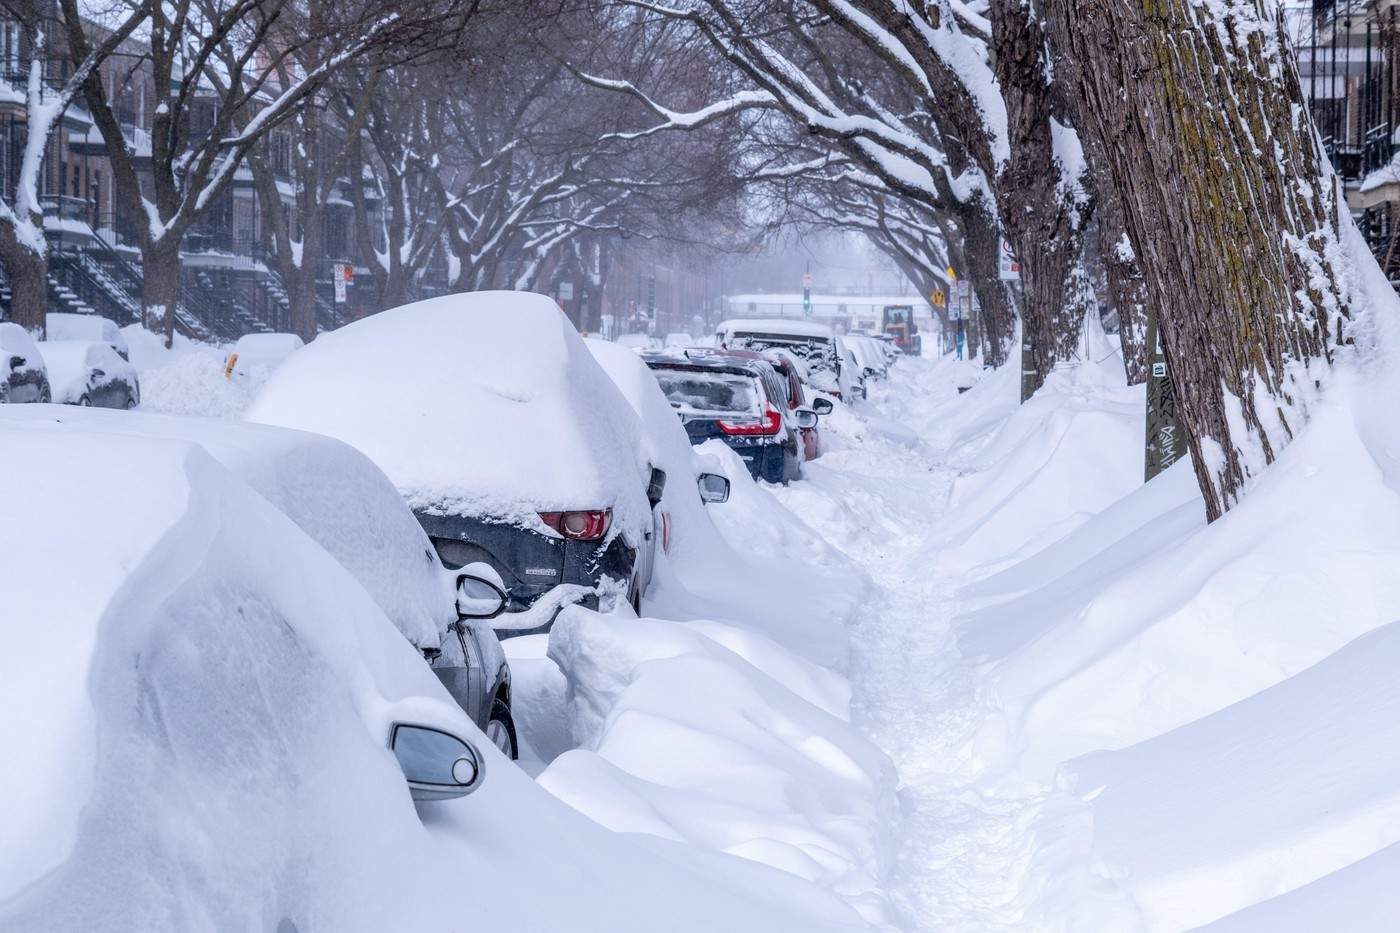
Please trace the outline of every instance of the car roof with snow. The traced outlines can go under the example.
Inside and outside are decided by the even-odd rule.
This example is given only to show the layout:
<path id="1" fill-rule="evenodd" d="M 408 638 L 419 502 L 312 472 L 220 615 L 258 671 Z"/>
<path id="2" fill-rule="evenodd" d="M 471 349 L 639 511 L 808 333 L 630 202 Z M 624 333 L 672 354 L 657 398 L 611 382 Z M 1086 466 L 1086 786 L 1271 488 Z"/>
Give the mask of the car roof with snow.
<path id="1" fill-rule="evenodd" d="M 119 352 L 125 352 L 129 349 L 126 340 L 114 321 L 95 314 L 82 314 L 63 312 L 51 312 L 46 315 L 45 333 L 48 341 L 71 340 L 86 340 L 103 342 Z"/>
<path id="2" fill-rule="evenodd" d="M 278 508 L 355 576 L 409 641 L 423 647 L 436 647 L 444 630 L 456 618 L 450 584 L 424 532 L 380 470 L 362 454 L 338 440 L 301 431 L 224 420 L 68 407 L 22 405 L 0 407 L 0 428 L 25 425 L 62 426 L 98 438 L 139 437 L 177 441 L 198 446 Z"/>
<path id="3" fill-rule="evenodd" d="M 545 296 L 519 292 L 489 291 L 442 296 L 385 311 L 321 336 L 279 368 L 249 407 L 248 420 L 304 429 L 339 438 L 367 454 L 385 472 L 415 510 L 492 519 L 532 527 L 539 512 L 613 508 L 615 528 L 640 536 L 652 520 L 644 492 L 648 470 L 639 442 L 640 426 L 634 412 L 588 351 L 585 342 L 555 303 Z"/>
<path id="4" fill-rule="evenodd" d="M 723 334 L 774 335 L 791 336 L 830 340 L 835 336 L 833 329 L 828 325 L 808 321 L 792 319 L 733 319 L 722 322 L 716 332 Z"/>
<path id="5" fill-rule="evenodd" d="M 681 352 L 663 351 L 641 354 L 640 358 L 651 368 L 678 369 L 721 372 L 761 377 L 764 367 L 771 368 L 771 364 L 759 354 L 751 351 L 739 351 L 715 350 L 707 348 L 691 348 Z"/>

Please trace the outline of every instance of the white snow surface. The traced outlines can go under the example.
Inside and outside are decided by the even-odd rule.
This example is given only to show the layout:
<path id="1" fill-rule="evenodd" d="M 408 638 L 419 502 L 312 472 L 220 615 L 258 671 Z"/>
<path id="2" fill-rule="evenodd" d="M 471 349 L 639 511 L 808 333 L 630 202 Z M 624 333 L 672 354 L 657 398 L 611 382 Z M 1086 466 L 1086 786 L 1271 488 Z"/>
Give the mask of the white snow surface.
<path id="1" fill-rule="evenodd" d="M 326 334 L 288 358 L 265 385 L 245 414 L 249 420 L 313 431 L 342 439 L 378 463 L 415 509 L 455 511 L 544 529 L 537 512 L 613 508 L 613 530 L 631 529 L 635 541 L 652 519 L 645 497 L 648 465 L 640 449 L 638 420 L 557 305 L 539 294 L 490 291 L 444 296 L 385 311 Z"/>

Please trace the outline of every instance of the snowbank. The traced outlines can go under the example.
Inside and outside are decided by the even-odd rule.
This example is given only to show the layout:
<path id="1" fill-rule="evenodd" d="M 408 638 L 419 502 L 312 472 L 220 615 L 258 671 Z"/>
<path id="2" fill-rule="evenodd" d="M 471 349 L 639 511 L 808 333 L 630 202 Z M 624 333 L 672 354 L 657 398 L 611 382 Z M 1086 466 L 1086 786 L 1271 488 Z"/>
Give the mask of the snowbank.
<path id="1" fill-rule="evenodd" d="M 360 449 L 385 471 L 415 509 L 450 510 L 543 528 L 538 512 L 613 508 L 613 529 L 628 529 L 636 541 L 652 520 L 645 496 L 647 473 L 636 417 L 585 348 L 583 340 L 554 303 L 544 296 L 517 292 L 478 292 L 444 296 L 382 312 L 325 335 L 287 359 L 259 394 L 247 414 L 249 420 L 309 430 L 339 438 Z"/>
<path id="2" fill-rule="evenodd" d="M 614 831 L 654 835 L 740 856 L 780 868 L 840 895 L 871 924 L 885 922 L 887 909 L 878 882 L 892 843 L 884 836 L 893 819 L 893 769 L 884 755 L 847 724 L 849 689 L 841 678 L 792 656 L 765 639 L 711 623 L 691 625 L 638 619 L 625 612 L 605 616 L 575 607 L 564 611 L 550 634 L 549 653 L 567 676 L 572 735 L 580 748 L 558 757 L 538 779 L 547 790 Z"/>
<path id="3" fill-rule="evenodd" d="M 222 363 L 207 352 L 192 350 L 172 354 L 167 360 L 151 368 L 140 369 L 141 410 L 176 415 L 189 415 L 231 419 L 240 418 L 252 398 L 247 384 L 233 382 L 225 377 Z M 137 352 L 133 344 L 132 358 L 137 359 Z"/>

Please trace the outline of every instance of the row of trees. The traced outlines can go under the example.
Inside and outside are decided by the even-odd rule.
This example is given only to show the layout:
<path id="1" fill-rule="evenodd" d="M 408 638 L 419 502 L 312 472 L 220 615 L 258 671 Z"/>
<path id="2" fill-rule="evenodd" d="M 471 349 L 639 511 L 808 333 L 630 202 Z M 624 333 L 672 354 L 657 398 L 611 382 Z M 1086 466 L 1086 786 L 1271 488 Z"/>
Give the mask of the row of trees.
<path id="1" fill-rule="evenodd" d="M 354 252 L 372 274 L 378 308 L 404 303 L 431 265 L 445 267 L 451 289 L 542 288 L 551 269 L 602 280 L 617 237 L 656 237 L 709 242 L 742 227 L 741 176 L 723 112 L 689 124 L 686 133 L 661 133 L 654 115 L 629 98 L 578 79 L 576 66 L 598 55 L 642 80 L 691 86 L 702 96 L 707 73 L 678 43 L 640 45 L 611 25 L 607 6 L 522 0 L 110 0 L 0 0 L 0 7 L 19 24 L 28 54 L 27 145 L 13 199 L 0 199 L 0 255 L 13 291 L 11 316 L 38 331 L 43 325 L 47 273 L 39 190 L 61 116 L 70 108 L 83 107 L 102 138 L 118 208 L 133 230 L 143 272 L 142 321 L 169 339 L 176 323 L 182 242 L 241 177 L 255 189 L 266 250 L 288 293 L 293 328 L 308 339 L 316 332 L 316 282 L 325 252 L 323 219 L 332 204 L 351 207 Z M 149 125 L 135 125 L 119 112 L 120 88 L 144 82 L 151 97 Z"/>
<path id="2" fill-rule="evenodd" d="M 1273 0 L 1168 0 L 1142 5 L 1103 0 L 783 0 L 618 0 L 635 14 L 626 28 L 657 32 L 680 28 L 729 68 L 731 88 L 690 113 L 724 108 L 761 114 L 745 159 L 785 209 L 813 222 L 863 230 L 922 286 L 939 283 L 949 262 L 970 280 L 982 307 L 982 343 L 988 364 L 1021 363 L 1024 397 L 1035 391 L 1055 366 L 1074 358 L 1084 317 L 1100 306 L 1118 317 L 1130 378 L 1147 376 L 1146 334 L 1158 333 L 1209 518 L 1221 516 L 1301 427 L 1347 336 L 1356 270 L 1373 259 L 1342 234 L 1348 219 L 1300 90 L 1282 8 Z M 619 72 L 610 79 L 681 123 L 689 105 L 658 83 L 646 84 Z M 1013 291 L 997 274 L 999 238 L 1008 238 L 1021 262 L 1021 288 Z"/>

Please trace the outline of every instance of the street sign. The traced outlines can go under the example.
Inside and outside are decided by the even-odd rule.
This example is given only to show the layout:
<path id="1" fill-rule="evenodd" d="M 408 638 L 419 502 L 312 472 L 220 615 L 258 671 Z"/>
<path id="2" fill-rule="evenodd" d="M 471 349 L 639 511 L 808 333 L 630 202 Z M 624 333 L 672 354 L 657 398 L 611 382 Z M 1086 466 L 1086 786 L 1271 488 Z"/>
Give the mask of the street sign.
<path id="1" fill-rule="evenodd" d="M 999 275 L 1001 280 L 1010 281 L 1020 280 L 1020 264 L 1014 255 L 1010 242 L 1001 237 L 999 253 Z"/>
<path id="2" fill-rule="evenodd" d="M 353 267 L 347 264 L 335 264 L 333 272 L 334 294 L 334 301 L 339 304 L 344 304 L 347 300 L 347 286 L 353 274 Z"/>
<path id="3" fill-rule="evenodd" d="M 574 296 L 573 283 L 567 281 L 558 283 L 558 296 L 559 300 L 564 301 L 572 300 Z"/>

